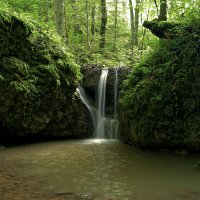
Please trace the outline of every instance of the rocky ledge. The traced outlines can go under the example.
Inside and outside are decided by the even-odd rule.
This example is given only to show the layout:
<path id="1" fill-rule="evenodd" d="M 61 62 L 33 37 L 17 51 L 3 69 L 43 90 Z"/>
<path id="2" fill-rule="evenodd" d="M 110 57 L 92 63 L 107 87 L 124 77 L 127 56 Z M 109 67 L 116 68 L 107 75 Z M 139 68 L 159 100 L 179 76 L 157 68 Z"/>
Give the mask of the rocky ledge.
<path id="1" fill-rule="evenodd" d="M 166 22 L 152 22 L 152 32 L 157 35 L 159 29 L 164 39 L 160 40 L 158 46 L 136 66 L 125 83 L 121 94 L 120 103 L 120 132 L 123 141 L 138 145 L 143 148 L 166 149 L 187 149 L 193 151 L 200 151 L 200 66 L 200 61 L 199 57 L 200 53 L 200 18 L 197 16 L 191 19 L 187 19 L 183 24 L 174 24 L 175 29 L 171 29 L 172 26 L 165 26 Z M 169 36 L 168 33 L 172 33 L 176 30 L 178 34 Z"/>
<path id="2" fill-rule="evenodd" d="M 55 35 L 45 30 L 33 21 L 22 18 L 15 13 L 4 12 L 0 10 L 0 47 L 1 45 L 0 57 L 0 142 L 26 138 L 31 138 L 54 137 L 58 138 L 69 137 L 86 137 L 90 132 L 88 127 L 86 110 L 79 98 L 75 93 L 80 77 L 80 67 L 73 62 L 72 56 L 68 53 L 62 40 Z"/>
<path id="3" fill-rule="evenodd" d="M 97 101 L 97 96 L 98 84 L 101 73 L 105 66 L 99 65 L 86 65 L 81 67 L 81 73 L 83 74 L 83 78 L 81 84 L 87 93 L 90 97 L 92 99 Z M 119 92 L 122 85 L 122 82 L 127 78 L 131 71 L 131 69 L 130 67 L 120 66 L 119 67 L 108 68 L 108 74 L 106 88 L 106 107 L 108 114 L 109 112 L 109 111 L 113 110 L 114 102 L 114 90 L 115 72 L 116 68 L 117 68 L 118 78 L 118 90 Z"/>

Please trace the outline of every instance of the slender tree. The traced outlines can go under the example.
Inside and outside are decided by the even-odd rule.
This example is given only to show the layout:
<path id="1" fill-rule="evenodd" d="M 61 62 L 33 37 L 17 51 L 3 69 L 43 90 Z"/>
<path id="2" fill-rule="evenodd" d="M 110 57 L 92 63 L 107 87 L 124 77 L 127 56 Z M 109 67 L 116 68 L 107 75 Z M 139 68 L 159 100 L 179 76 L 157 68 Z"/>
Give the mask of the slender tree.
<path id="1" fill-rule="evenodd" d="M 68 29 L 67 23 L 68 23 L 66 11 L 66 6 L 64 9 L 65 25 L 65 41 L 68 46 L 69 42 L 69 38 Z"/>
<path id="2" fill-rule="evenodd" d="M 139 14 L 140 0 L 136 0 L 135 13 L 135 24 L 134 39 L 134 45 L 137 46 L 138 46 L 138 34 L 139 20 Z"/>
<path id="3" fill-rule="evenodd" d="M 91 29 L 92 39 L 91 37 L 92 45 L 94 43 L 95 29 L 95 21 L 96 7 L 95 0 L 93 0 L 91 10 Z"/>
<path id="4" fill-rule="evenodd" d="M 88 0 L 86 0 L 86 25 L 87 39 L 87 47 L 90 48 L 91 48 L 90 43 L 90 38 L 89 23 L 89 4 Z"/>
<path id="5" fill-rule="evenodd" d="M 105 41 L 106 33 L 107 17 L 107 11 L 106 4 L 106 0 L 101 0 L 101 21 L 100 32 L 100 36 L 99 47 L 101 51 L 103 51 L 105 47 Z"/>
<path id="6" fill-rule="evenodd" d="M 134 13 L 132 0 L 129 0 L 129 4 L 130 16 L 131 30 L 131 58 L 133 55 L 133 51 L 134 43 L 135 37 L 134 39 L 135 35 L 135 24 Z"/>
<path id="7" fill-rule="evenodd" d="M 116 48 L 116 44 L 117 36 L 117 30 L 118 16 L 118 0 L 115 0 L 115 14 L 114 29 L 114 35 L 113 50 L 117 49 Z"/>
<path id="8" fill-rule="evenodd" d="M 72 17 L 73 19 L 73 23 L 74 33 L 77 34 L 81 34 L 83 33 L 80 26 L 79 19 L 79 15 L 78 11 L 77 0 L 71 0 L 71 4 L 73 11 Z"/>
<path id="9" fill-rule="evenodd" d="M 54 0 L 54 4 L 55 18 L 55 22 L 57 33 L 66 40 L 67 40 L 66 22 L 65 7 L 65 1 L 63 0 Z"/>
<path id="10" fill-rule="evenodd" d="M 160 9 L 159 20 L 163 21 L 167 21 L 167 0 L 160 0 Z"/>
<path id="11" fill-rule="evenodd" d="M 144 45 L 144 41 L 146 33 L 147 28 L 144 27 L 142 33 L 141 47 L 141 55 L 143 53 Z M 146 15 L 146 21 L 150 20 L 149 19 L 150 11 L 150 5 L 148 5 L 148 9 Z M 142 21 L 143 21 L 143 20 L 142 19 Z"/>
<path id="12" fill-rule="evenodd" d="M 154 0 L 154 3 L 156 7 L 156 10 L 158 18 L 159 18 L 159 12 L 158 5 L 156 0 Z"/>

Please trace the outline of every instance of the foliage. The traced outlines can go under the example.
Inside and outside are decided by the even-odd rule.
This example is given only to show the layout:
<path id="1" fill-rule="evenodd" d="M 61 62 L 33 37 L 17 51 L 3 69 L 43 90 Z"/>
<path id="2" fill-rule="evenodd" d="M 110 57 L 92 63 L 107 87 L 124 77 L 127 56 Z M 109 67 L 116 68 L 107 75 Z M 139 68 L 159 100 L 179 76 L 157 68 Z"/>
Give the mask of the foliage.
<path id="1" fill-rule="evenodd" d="M 128 79 L 124 82 L 120 99 L 121 117 L 124 135 L 126 131 L 131 132 L 130 139 L 134 142 L 138 143 L 142 146 L 147 147 L 161 146 L 162 147 L 183 147 L 198 149 L 199 141 L 199 126 L 195 120 L 193 119 L 200 120 L 200 108 L 198 94 L 199 86 L 198 82 L 200 74 L 200 19 L 196 14 L 193 18 L 189 18 L 177 27 L 178 37 L 168 40 L 161 40 L 156 48 L 150 54 L 146 55 L 140 63 L 136 65 Z"/>
<path id="2" fill-rule="evenodd" d="M 23 15 L 13 12 L 11 8 L 6 7 L 0 10 L 0 94 L 0 101 L 3 102 L 0 106 L 0 117 L 1 125 L 11 130 L 15 127 L 15 135 L 18 130 L 24 130 L 23 133 L 36 133 L 45 129 L 50 120 L 55 121 L 59 119 L 61 115 L 66 118 L 66 116 L 60 112 L 70 108 L 63 108 L 65 104 L 70 104 L 72 100 L 72 96 L 76 88 L 81 77 L 80 74 L 80 67 L 75 63 L 73 58 L 63 43 L 62 39 L 51 32 L 41 28 L 41 25 Z M 62 126 L 65 127 L 66 123 Z"/>
<path id="3" fill-rule="evenodd" d="M 126 17 L 130 15 L 128 1 L 118 2 L 118 6 L 117 17 L 118 17 L 116 30 L 117 34 L 116 44 L 116 48 L 113 49 L 114 42 L 115 22 L 115 0 L 107 1 L 108 19 L 106 35 L 106 45 L 104 53 L 99 51 L 100 12 L 100 1 L 88 0 L 88 11 L 86 9 L 86 5 L 85 1 L 68 1 L 66 4 L 66 14 L 68 37 L 69 42 L 68 46 L 70 50 L 75 56 L 78 63 L 81 64 L 95 63 L 102 64 L 109 66 L 124 65 L 128 65 L 139 60 L 144 51 L 151 49 L 157 41 L 157 38 L 144 28 L 142 26 L 143 20 L 152 20 L 159 17 L 157 11 L 154 1 L 150 0 L 140 1 L 138 6 L 140 13 L 141 19 L 140 19 L 138 35 L 139 35 L 139 45 L 134 47 L 134 54 L 132 59 L 131 46 L 131 36 L 130 23 Z M 55 31 L 54 14 L 54 10 L 53 1 L 46 0 L 42 1 L 38 0 L 0 0 L 0 1 L 3 6 L 3 3 L 12 8 L 20 14 L 27 13 L 33 17 L 37 21 L 38 21 L 47 29 Z M 180 21 L 185 20 L 192 15 L 199 15 L 199 2 L 191 0 L 175 0 L 173 1 L 168 1 L 168 18 L 172 21 Z M 89 29 L 91 29 L 92 15 L 91 16 L 93 6 L 95 6 L 95 32 L 93 37 L 91 32 L 89 32 L 90 48 L 87 45 L 87 29 L 86 10 L 88 13 Z"/>

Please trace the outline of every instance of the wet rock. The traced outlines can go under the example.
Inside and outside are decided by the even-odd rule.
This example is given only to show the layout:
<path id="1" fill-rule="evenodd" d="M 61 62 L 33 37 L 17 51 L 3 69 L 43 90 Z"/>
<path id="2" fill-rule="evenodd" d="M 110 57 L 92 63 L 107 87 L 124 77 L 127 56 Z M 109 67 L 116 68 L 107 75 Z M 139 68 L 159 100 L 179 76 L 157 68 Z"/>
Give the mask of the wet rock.
<path id="1" fill-rule="evenodd" d="M 2 145 L 0 145 L 0 150 L 5 150 L 6 148 Z"/>
<path id="2" fill-rule="evenodd" d="M 187 24 L 182 24 L 183 28 L 180 32 L 181 37 L 175 37 L 171 40 L 163 40 L 153 51 L 134 67 L 130 75 L 123 86 L 120 97 L 119 104 L 119 120 L 120 122 L 119 131 L 124 142 L 135 144 L 143 148 L 164 149 L 176 150 L 177 149 L 186 149 L 191 152 L 192 151 L 200 151 L 200 80 L 199 82 L 200 72 L 199 68 L 200 64 L 198 57 L 200 50 L 200 33 L 199 35 L 200 27 L 199 18 L 192 21 L 188 21 Z M 197 41 L 198 45 L 194 47 L 188 47 L 187 44 L 193 41 Z M 188 27 L 192 27 L 196 30 L 193 32 L 185 31 Z M 187 54 L 192 49 L 191 54 Z M 180 43 L 184 45 L 179 46 Z"/>
<path id="3" fill-rule="evenodd" d="M 81 84 L 89 96 L 94 100 L 98 98 L 97 96 L 98 84 L 102 69 L 106 67 L 105 66 L 95 65 L 87 65 L 81 67 L 81 72 L 83 76 L 83 80 L 82 80 Z M 115 71 L 115 67 L 111 68 L 109 68 L 106 87 L 106 113 L 113 113 L 114 97 L 114 91 Z M 117 67 L 118 75 L 118 91 L 120 90 L 122 82 L 126 79 L 131 70 L 131 68 L 129 67 Z"/>
<path id="4" fill-rule="evenodd" d="M 174 153 L 181 155 L 186 155 L 190 153 L 185 149 L 178 149 L 174 151 L 176 152 Z"/>
<path id="5" fill-rule="evenodd" d="M 196 163 L 195 167 L 196 169 L 200 169 L 200 160 Z"/>
<path id="6" fill-rule="evenodd" d="M 61 191 L 54 194 L 57 196 L 65 196 L 69 198 L 69 197 L 72 198 L 76 198 L 76 196 L 73 192 L 67 191 Z"/>
<path id="7" fill-rule="evenodd" d="M 95 91 L 98 84 L 99 79 L 101 74 L 102 69 L 106 68 L 105 66 L 95 65 L 88 65 L 84 66 L 81 66 L 81 72 L 83 76 L 83 79 L 81 83 L 84 88 L 89 93 L 93 96 L 95 95 Z M 118 84 L 120 88 L 121 83 L 126 79 L 131 70 L 131 68 L 130 67 L 126 67 L 120 66 L 122 67 L 117 67 L 118 69 Z M 107 80 L 107 89 L 109 94 L 111 94 L 113 92 L 114 84 L 114 79 L 115 67 L 107 69 L 109 70 Z"/>
<path id="8" fill-rule="evenodd" d="M 6 12 L 0 15 L 0 46 L 2 46 L 0 58 L 0 102 L 0 140 L 6 142 L 19 140 L 39 138 L 54 137 L 58 138 L 81 137 L 87 137 L 89 130 L 86 122 L 87 114 L 86 110 L 79 98 L 75 93 L 80 77 L 80 70 L 79 66 L 75 64 L 71 57 L 63 45 L 59 44 L 52 36 L 42 30 L 39 24 L 32 24 L 29 28 L 29 22 L 25 19 L 19 18 L 12 13 Z M 11 30 L 8 37 L 7 30 Z"/>
<path id="9" fill-rule="evenodd" d="M 83 78 L 81 82 L 81 84 L 88 93 L 94 98 L 95 98 L 95 94 L 96 88 L 98 84 L 99 78 L 101 74 L 101 72 L 104 67 L 103 66 L 95 65 L 90 66 L 92 65 L 87 66 L 89 65 L 85 66 L 82 66 L 81 68 L 81 72 L 83 76 Z"/>
<path id="10" fill-rule="evenodd" d="M 46 131 L 51 136 L 60 138 L 64 138 L 68 136 L 81 138 L 84 137 L 88 137 L 91 135 L 92 131 L 91 123 L 89 123 L 90 117 L 89 111 L 87 109 L 76 92 L 75 92 L 72 98 L 72 101 L 69 110 L 69 107 L 63 108 L 63 114 L 64 112 L 63 118 L 58 121 L 54 123 L 49 123 L 49 124 L 46 128 L 42 134 L 45 135 Z"/>

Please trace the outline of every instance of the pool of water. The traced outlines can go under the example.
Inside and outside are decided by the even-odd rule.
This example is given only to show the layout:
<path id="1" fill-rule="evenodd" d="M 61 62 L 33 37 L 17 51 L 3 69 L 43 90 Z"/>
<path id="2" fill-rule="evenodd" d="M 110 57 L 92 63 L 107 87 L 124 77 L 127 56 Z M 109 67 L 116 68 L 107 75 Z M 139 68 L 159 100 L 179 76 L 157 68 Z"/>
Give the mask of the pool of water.
<path id="1" fill-rule="evenodd" d="M 18 170 L 16 173 L 30 177 L 31 181 L 40 187 L 44 192 L 86 194 L 91 194 L 95 199 L 108 200 L 181 200 L 183 199 L 194 200 L 200 199 L 200 170 L 196 169 L 195 166 L 200 157 L 199 155 L 179 155 L 174 153 L 141 151 L 131 146 L 123 144 L 116 140 L 109 140 L 91 139 L 89 140 L 78 140 L 60 141 L 32 144 L 8 148 L 0 152 L 0 157 L 15 162 L 18 166 Z"/>

